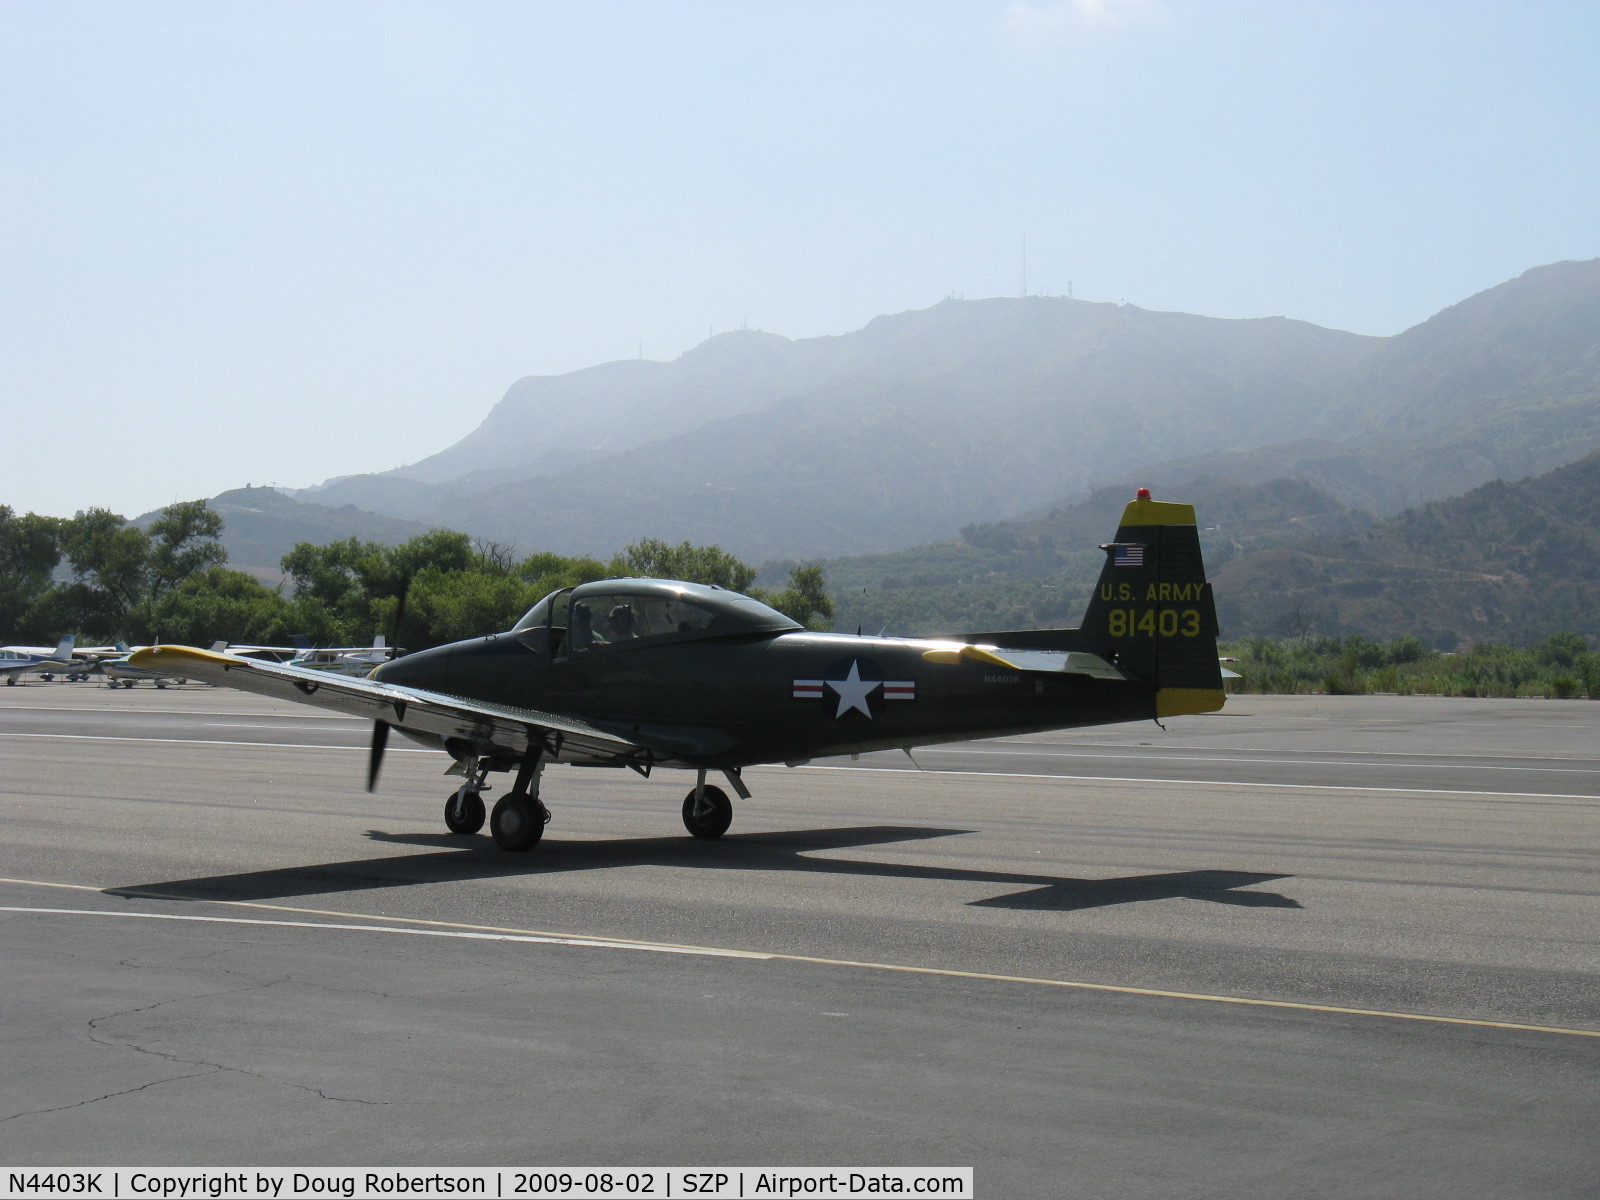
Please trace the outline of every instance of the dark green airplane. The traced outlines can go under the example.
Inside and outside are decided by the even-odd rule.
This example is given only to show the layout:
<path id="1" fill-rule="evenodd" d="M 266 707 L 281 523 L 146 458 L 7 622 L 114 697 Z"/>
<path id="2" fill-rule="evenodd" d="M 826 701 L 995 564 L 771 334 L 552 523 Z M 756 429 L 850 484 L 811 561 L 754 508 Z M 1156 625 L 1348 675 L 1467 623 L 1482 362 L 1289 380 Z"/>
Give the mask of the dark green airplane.
<path id="1" fill-rule="evenodd" d="M 811 758 L 1212 711 L 1224 704 L 1212 594 L 1205 578 L 1192 506 L 1152 501 L 1142 488 L 1123 516 L 1081 627 L 910 638 L 815 633 L 747 596 L 715 587 L 656 579 L 609 579 L 555 592 L 541 600 L 509 631 L 418 652 L 379 665 L 365 680 L 181 646 L 158 646 L 134 654 L 133 666 L 320 706 L 374 721 L 367 786 L 375 786 L 390 728 L 451 755 L 462 782 L 446 800 L 445 823 L 456 834 L 474 834 L 483 827 L 488 774 L 515 771 L 514 783 L 488 816 L 492 837 L 503 850 L 527 851 L 539 841 L 550 816 L 538 794 L 545 763 L 631 768 L 647 778 L 657 767 L 694 769 L 698 780 L 683 802 L 683 823 L 695 837 L 718 838 L 732 821 L 732 804 L 706 776 L 719 771 L 742 799 L 750 798 L 740 772 L 753 763 L 800 765 Z"/>

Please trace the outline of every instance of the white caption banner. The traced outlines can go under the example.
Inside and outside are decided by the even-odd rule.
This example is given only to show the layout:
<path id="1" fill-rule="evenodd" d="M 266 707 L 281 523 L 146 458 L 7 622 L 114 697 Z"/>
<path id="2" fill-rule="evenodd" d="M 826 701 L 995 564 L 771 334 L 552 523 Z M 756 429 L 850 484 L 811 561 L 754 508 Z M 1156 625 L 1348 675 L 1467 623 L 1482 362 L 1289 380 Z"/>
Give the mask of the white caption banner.
<path id="1" fill-rule="evenodd" d="M 701 1168 L 574 1167 L 497 1169 L 470 1168 L 220 1169 L 35 1169 L 6 1171 L 0 1200 L 60 1200 L 67 1197 L 97 1197 L 103 1200 L 311 1200 L 389 1200 L 396 1197 L 482 1197 L 504 1200 L 553 1197 L 559 1200 L 676 1200 L 685 1196 L 705 1200 L 769 1200 L 773 1198 L 897 1196 L 972 1198 L 973 1168 L 886 1167 L 782 1168 L 727 1167 Z"/>

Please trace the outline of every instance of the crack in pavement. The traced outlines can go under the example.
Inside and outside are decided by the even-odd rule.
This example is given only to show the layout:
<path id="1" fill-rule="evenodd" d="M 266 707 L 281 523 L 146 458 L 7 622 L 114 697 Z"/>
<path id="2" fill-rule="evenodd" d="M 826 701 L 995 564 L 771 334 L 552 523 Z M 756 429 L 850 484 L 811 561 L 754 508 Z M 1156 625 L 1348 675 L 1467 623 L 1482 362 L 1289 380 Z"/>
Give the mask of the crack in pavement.
<path id="1" fill-rule="evenodd" d="M 242 1067 L 184 1057 L 175 1053 L 155 1049 L 135 1041 L 116 1041 L 102 1031 L 102 1024 L 181 1002 L 234 995 L 277 987 L 283 980 L 273 980 L 245 987 L 187 996 L 180 996 L 90 1019 L 86 1025 L 89 1041 L 111 1049 L 127 1049 L 175 1064 L 208 1069 L 150 1081 L 132 1088 L 45 1109 L 20 1111 L 0 1118 L 0 1124 L 31 1115 L 41 1115 L 68 1110 L 135 1093 L 160 1084 L 225 1072 L 240 1074 L 279 1086 L 307 1092 L 329 1101 L 374 1106 L 387 1106 L 389 1102 L 334 1095 L 316 1087 L 274 1078 Z"/>

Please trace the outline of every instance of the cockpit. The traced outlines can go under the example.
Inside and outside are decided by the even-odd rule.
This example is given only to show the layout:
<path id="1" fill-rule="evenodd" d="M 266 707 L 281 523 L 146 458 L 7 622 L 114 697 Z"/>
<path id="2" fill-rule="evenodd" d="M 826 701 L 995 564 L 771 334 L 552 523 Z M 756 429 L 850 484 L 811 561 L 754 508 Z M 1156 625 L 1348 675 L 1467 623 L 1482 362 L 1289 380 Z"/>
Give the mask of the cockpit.
<path id="1" fill-rule="evenodd" d="M 511 631 L 531 645 L 542 639 L 554 658 L 602 649 L 745 634 L 767 634 L 800 630 L 803 626 L 766 605 L 740 593 L 713 586 L 654 579 L 610 579 L 552 592 L 526 613 Z"/>

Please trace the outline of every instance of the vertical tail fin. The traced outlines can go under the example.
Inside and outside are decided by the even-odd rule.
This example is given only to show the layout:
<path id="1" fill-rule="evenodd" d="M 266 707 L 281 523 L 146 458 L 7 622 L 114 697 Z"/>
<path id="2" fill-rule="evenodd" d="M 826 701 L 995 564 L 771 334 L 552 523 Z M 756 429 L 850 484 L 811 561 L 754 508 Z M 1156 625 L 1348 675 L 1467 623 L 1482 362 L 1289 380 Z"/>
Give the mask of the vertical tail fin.
<path id="1" fill-rule="evenodd" d="M 1224 699 L 1216 641 L 1218 630 L 1211 588 L 1205 577 L 1194 510 L 1190 505 L 1152 501 L 1146 489 L 1140 489 L 1138 498 L 1126 506 L 1114 541 L 1102 547 L 1108 556 L 1078 633 L 1129 674 L 1157 684 L 1157 716 L 1212 711 L 1221 707 Z"/>
<path id="2" fill-rule="evenodd" d="M 73 648 L 75 644 L 75 634 L 67 634 L 61 638 L 54 653 L 53 661 L 67 662 L 71 660 Z"/>

